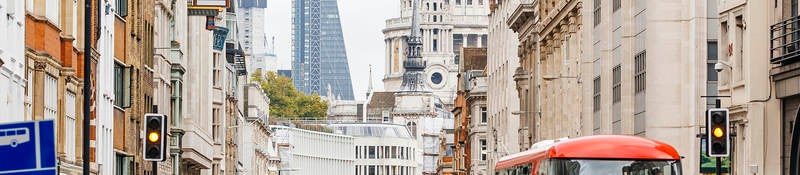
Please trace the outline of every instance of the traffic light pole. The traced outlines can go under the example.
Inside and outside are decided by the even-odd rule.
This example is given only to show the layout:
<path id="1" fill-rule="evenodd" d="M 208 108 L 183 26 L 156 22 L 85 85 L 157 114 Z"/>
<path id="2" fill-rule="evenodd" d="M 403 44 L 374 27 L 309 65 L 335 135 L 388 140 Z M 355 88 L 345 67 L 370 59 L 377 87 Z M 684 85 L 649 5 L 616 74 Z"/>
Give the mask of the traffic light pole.
<path id="1" fill-rule="evenodd" d="M 152 164 L 152 175 L 157 175 L 158 173 L 157 165 L 157 161 L 153 161 Z M 719 162 L 718 164 L 718 173 L 719 171 Z"/>
<path id="2" fill-rule="evenodd" d="M 92 8 L 92 2 L 95 0 L 85 0 L 84 23 L 84 47 L 83 60 L 84 64 L 83 66 L 84 70 L 83 75 L 83 94 L 82 108 L 83 112 L 82 135 L 82 170 L 83 175 L 90 175 L 89 147 L 90 141 L 89 137 L 90 129 L 90 98 L 92 97 L 91 90 L 91 59 L 92 55 L 91 48 L 91 33 L 92 25 L 91 21 L 93 13 Z"/>
<path id="3" fill-rule="evenodd" d="M 716 157 L 716 174 L 718 175 L 722 175 L 721 166 L 722 168 L 722 161 L 721 157 Z M 721 100 L 719 99 L 715 99 L 715 108 L 721 108 Z"/>
<path id="4" fill-rule="evenodd" d="M 718 175 L 722 175 L 721 167 L 722 165 L 722 161 L 721 157 L 716 157 L 716 174 Z"/>

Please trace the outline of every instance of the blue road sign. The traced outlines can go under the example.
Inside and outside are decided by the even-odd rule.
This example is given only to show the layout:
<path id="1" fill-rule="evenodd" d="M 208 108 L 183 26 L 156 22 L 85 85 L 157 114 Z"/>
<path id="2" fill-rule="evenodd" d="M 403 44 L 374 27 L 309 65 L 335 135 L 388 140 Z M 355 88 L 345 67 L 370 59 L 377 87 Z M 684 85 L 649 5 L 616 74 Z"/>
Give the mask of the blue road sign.
<path id="1" fill-rule="evenodd" d="M 34 121 L 0 124 L 0 175 L 15 175 L 19 174 L 32 175 L 55 175 L 57 171 L 56 166 L 55 136 L 54 124 L 54 120 L 43 120 L 41 121 Z"/>

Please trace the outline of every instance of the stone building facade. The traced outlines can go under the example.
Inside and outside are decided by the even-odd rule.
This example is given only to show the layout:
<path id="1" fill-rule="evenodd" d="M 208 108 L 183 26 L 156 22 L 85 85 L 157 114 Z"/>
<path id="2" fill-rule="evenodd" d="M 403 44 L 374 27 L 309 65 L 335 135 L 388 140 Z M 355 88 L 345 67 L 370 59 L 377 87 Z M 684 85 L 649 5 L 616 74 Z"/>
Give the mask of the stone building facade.
<path id="1" fill-rule="evenodd" d="M 488 152 L 486 174 L 494 174 L 493 165 L 500 157 L 527 149 L 529 146 L 522 145 L 526 141 L 519 138 L 526 136 L 520 116 L 514 113 L 519 112 L 519 106 L 521 101 L 518 95 L 513 77 L 520 64 L 517 55 L 517 47 L 519 43 L 516 35 L 513 31 L 509 29 L 507 21 L 513 11 L 520 2 L 517 0 L 510 0 L 506 1 L 492 1 L 488 32 L 489 34 L 487 53 L 487 59 L 485 72 L 488 89 L 486 103 L 488 118 L 486 133 L 488 141 L 487 152 Z"/>
<path id="2" fill-rule="evenodd" d="M 4 14 L 8 16 L 7 18 L 0 18 L 0 38 L 5 38 L 5 42 L 0 43 L 0 85 L 0 105 L 5 106 L 3 109 L 0 109 L 0 113 L 8 115 L 0 120 L 0 123 L 29 120 L 29 117 L 26 118 L 25 101 L 25 91 L 27 83 L 25 48 L 25 27 L 26 16 L 25 3 L 13 1 L 4 1 L 0 3 L 0 14 Z"/>
<path id="3" fill-rule="evenodd" d="M 95 152 L 97 145 L 90 145 L 89 150 L 83 150 L 82 138 L 89 137 L 97 142 L 94 132 L 84 133 L 81 127 L 85 119 L 83 113 L 83 99 L 88 97 L 83 96 L 83 76 L 84 66 L 95 67 L 100 54 L 93 48 L 91 55 L 91 65 L 85 65 L 83 59 L 86 54 L 84 48 L 84 23 L 97 24 L 97 18 L 87 21 L 83 20 L 83 5 L 73 1 L 67 1 L 63 3 L 51 3 L 43 1 L 6 1 L 4 13 L 9 15 L 5 24 L 20 29 L 24 23 L 24 35 L 17 33 L 25 38 L 15 38 L 19 41 L 24 41 L 24 49 L 3 51 L 3 67 L 12 66 L 16 69 L 24 70 L 24 77 L 27 81 L 24 93 L 24 108 L 24 117 L 14 117 L 23 120 L 54 120 L 56 129 L 56 144 L 56 152 L 62 174 L 78 174 L 82 173 L 83 160 L 87 159 L 91 162 L 96 162 L 96 154 L 91 154 L 87 157 L 82 156 L 84 151 Z M 96 48 L 98 30 L 91 30 L 92 38 L 90 45 Z M 97 173 L 97 164 L 92 164 L 90 171 Z M 13 3 L 18 3 L 24 5 L 24 12 L 17 6 Z M 7 87 L 11 90 L 15 88 L 12 83 L 8 83 Z M 16 57 L 20 52 L 24 52 L 25 57 Z M 15 35 L 12 31 L 7 31 L 6 35 Z M 93 3 L 93 9 L 97 10 L 97 3 Z M 23 63 L 24 67 L 16 67 Z M 19 90 L 16 94 L 23 94 Z M 9 36 L 13 40 L 15 36 Z"/>
<path id="4" fill-rule="evenodd" d="M 462 47 L 461 52 L 463 59 L 459 66 L 458 95 L 456 99 L 454 108 L 452 111 L 454 115 L 454 146 L 453 167 L 455 174 L 486 174 L 486 165 L 488 145 L 486 134 L 488 119 L 486 97 L 488 86 L 486 83 L 486 77 L 483 72 L 486 66 L 486 48 L 474 48 Z"/>
<path id="5" fill-rule="evenodd" d="M 626 134 L 643 136 L 666 142 L 676 147 L 684 159 L 684 172 L 698 172 L 700 161 L 700 140 L 694 137 L 704 123 L 704 113 L 712 99 L 706 99 L 700 96 L 716 95 L 716 73 L 711 66 L 716 58 L 716 38 L 713 17 L 706 14 L 714 9 L 712 3 L 698 2 L 595 0 L 591 1 L 527 1 L 520 4 L 509 21 L 511 28 L 519 34 L 520 46 L 519 54 L 522 67 L 516 76 L 522 99 L 521 114 L 530 116 L 522 118 L 533 119 L 532 142 L 549 139 L 600 134 Z"/>
<path id="6" fill-rule="evenodd" d="M 791 160 L 800 159 L 800 155 L 791 153 L 791 151 L 800 149 L 800 143 L 793 142 L 800 139 L 800 133 L 796 130 L 800 105 L 800 70 L 800 57 L 789 51 L 796 51 L 797 44 L 790 44 L 799 40 L 796 34 L 800 31 L 795 28 L 788 28 L 788 26 L 796 25 L 798 5 L 793 5 L 798 1 L 782 0 L 774 5 L 757 5 L 765 2 L 747 2 L 746 7 L 760 10 L 771 7 L 777 7 L 773 13 L 771 29 L 771 57 L 769 71 L 772 81 L 768 90 L 774 88 L 774 94 L 767 94 L 767 97 L 773 97 L 779 101 L 779 110 L 777 115 L 781 124 L 780 132 L 781 148 L 769 147 L 763 149 L 772 151 L 766 154 L 769 159 L 780 155 L 781 174 L 787 174 L 798 173 L 798 171 L 789 171 L 793 169 L 797 170 L 800 165 L 796 164 L 790 164 Z M 745 86 L 756 90 L 764 91 L 764 85 L 761 78 L 765 67 L 742 70 L 751 70 L 749 83 L 745 80 Z M 769 112 L 764 116 L 759 116 L 758 111 L 748 112 L 748 117 L 754 117 L 758 118 L 765 117 L 770 121 L 776 120 L 774 112 Z M 773 168 L 769 170 L 777 168 L 775 161 L 765 160 L 764 169 Z M 774 137 L 774 129 L 763 132 L 768 141 L 779 140 L 769 137 Z M 750 46 L 750 51 L 760 53 L 756 58 L 760 58 L 765 54 L 760 52 L 766 49 Z M 764 17 L 757 14 L 743 14 L 751 20 L 758 20 Z M 761 37 L 759 33 L 749 32 L 744 33 L 750 37 Z M 775 108 L 775 102 L 767 102 L 767 106 L 773 106 L 764 111 L 770 111 Z M 762 100 L 756 102 L 764 101 L 763 94 L 757 94 Z M 782 34 L 794 34 L 789 38 Z M 781 150 L 780 154 L 776 153 L 772 150 Z M 772 124 L 776 122 L 765 122 L 765 124 Z M 765 173 L 777 173 L 765 170 Z M 763 61 L 759 59 L 753 59 L 754 61 Z M 772 100 L 767 98 L 766 102 Z M 724 11 L 720 10 L 720 15 Z M 752 6 L 749 4 L 757 4 Z"/>
<path id="7" fill-rule="evenodd" d="M 422 54 L 423 59 L 427 61 L 427 65 L 424 71 L 427 82 L 427 86 L 451 108 L 456 96 L 455 92 L 457 80 L 460 47 L 464 46 L 471 47 L 485 47 L 487 44 L 488 0 L 453 1 L 441 0 L 420 0 L 420 24 L 423 47 Z M 399 17 L 386 20 L 386 26 L 383 31 L 385 40 L 385 69 L 386 73 L 383 78 L 384 88 L 388 91 L 395 91 L 400 89 L 404 73 L 403 62 L 407 57 L 404 52 L 410 32 L 412 9 L 412 0 L 400 0 L 401 8 Z"/>
<path id="8" fill-rule="evenodd" d="M 709 22 L 708 26 L 718 28 L 717 39 L 717 51 L 719 67 L 718 91 L 720 95 L 728 95 L 732 97 L 721 99 L 722 107 L 730 109 L 731 132 L 737 133 L 737 137 L 731 138 L 731 143 L 736 146 L 731 149 L 733 173 L 766 174 L 796 174 L 798 165 L 790 163 L 792 159 L 797 160 L 800 156 L 792 153 L 800 146 L 796 142 L 800 137 L 800 132 L 797 132 L 797 116 L 800 105 L 800 78 L 798 78 L 798 58 L 795 52 L 798 30 L 793 26 L 797 26 L 797 1 L 788 0 L 770 1 L 757 1 L 742 0 L 738 1 L 720 1 L 715 4 L 717 20 Z"/>

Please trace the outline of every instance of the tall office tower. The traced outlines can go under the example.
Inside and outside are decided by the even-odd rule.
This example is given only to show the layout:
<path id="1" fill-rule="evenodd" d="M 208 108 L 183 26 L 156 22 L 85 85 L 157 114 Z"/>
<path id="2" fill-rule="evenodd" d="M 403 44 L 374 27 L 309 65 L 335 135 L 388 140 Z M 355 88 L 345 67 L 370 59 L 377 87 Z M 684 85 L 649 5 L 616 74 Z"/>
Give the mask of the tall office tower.
<path id="1" fill-rule="evenodd" d="M 330 96 L 339 97 L 343 100 L 353 100 L 354 98 L 350 75 L 339 16 L 337 2 L 336 0 L 293 0 L 293 20 L 292 30 L 293 32 L 293 47 L 292 54 L 293 62 L 292 67 L 293 71 L 292 76 L 295 87 L 299 90 L 307 94 L 311 94 L 316 93 L 322 96 Z M 333 94 L 327 94 L 326 87 L 331 86 Z"/>
<path id="2" fill-rule="evenodd" d="M 269 43 L 274 40 L 265 35 L 265 13 L 267 6 L 267 0 L 238 0 L 237 6 L 238 6 L 237 20 L 239 25 L 238 36 L 242 48 L 246 55 L 250 56 L 247 60 L 247 69 L 249 74 L 254 73 L 257 69 L 262 72 L 269 71 L 276 71 L 277 58 L 274 52 L 274 47 Z"/>
<path id="3" fill-rule="evenodd" d="M 267 38 L 265 35 L 265 10 L 267 7 L 267 0 L 239 0 L 238 7 L 237 20 L 239 23 L 239 39 L 240 37 L 242 47 L 246 54 L 255 55 L 267 52 Z"/>
<path id="4" fill-rule="evenodd" d="M 421 28 L 420 34 L 422 46 L 421 54 L 422 60 L 427 62 L 423 72 L 427 81 L 427 85 L 433 93 L 444 101 L 449 109 L 455 100 L 460 47 L 487 47 L 489 0 L 457 0 L 453 1 L 437 0 L 421 0 L 419 6 L 420 19 L 419 23 Z M 386 25 L 383 31 L 385 38 L 386 73 L 383 78 L 384 88 L 388 91 L 395 91 L 400 90 L 405 70 L 403 63 L 407 58 L 404 52 L 410 32 L 412 9 L 412 0 L 400 0 L 400 17 L 386 19 Z"/>

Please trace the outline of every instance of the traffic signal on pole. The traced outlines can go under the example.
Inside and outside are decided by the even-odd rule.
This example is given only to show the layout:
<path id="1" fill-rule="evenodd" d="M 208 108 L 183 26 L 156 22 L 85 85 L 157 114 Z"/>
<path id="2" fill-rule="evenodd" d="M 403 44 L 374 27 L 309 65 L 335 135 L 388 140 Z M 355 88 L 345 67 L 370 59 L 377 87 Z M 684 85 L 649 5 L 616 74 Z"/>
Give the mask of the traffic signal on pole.
<path id="1" fill-rule="evenodd" d="M 143 152 L 145 161 L 163 161 L 165 158 L 166 151 L 165 149 L 164 132 L 166 128 L 165 123 L 165 116 L 160 114 L 147 114 L 144 116 L 145 128 L 145 132 L 144 147 Z"/>
<path id="2" fill-rule="evenodd" d="M 713 109 L 709 109 L 707 112 L 707 137 L 708 145 L 707 143 L 708 156 L 713 157 L 728 157 L 730 150 L 729 113 L 728 109 L 717 108 Z"/>

